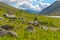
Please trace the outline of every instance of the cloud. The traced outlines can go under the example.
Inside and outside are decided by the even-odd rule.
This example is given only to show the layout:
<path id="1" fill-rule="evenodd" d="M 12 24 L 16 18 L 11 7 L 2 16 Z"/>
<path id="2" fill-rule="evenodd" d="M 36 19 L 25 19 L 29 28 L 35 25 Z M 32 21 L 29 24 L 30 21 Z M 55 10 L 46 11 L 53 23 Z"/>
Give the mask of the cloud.
<path id="1" fill-rule="evenodd" d="M 10 2 L 16 2 L 18 0 L 10 0 Z"/>
<path id="2" fill-rule="evenodd" d="M 40 2 L 39 6 L 44 9 L 45 8 L 51 5 L 50 3 L 46 3 Z"/>
<path id="3" fill-rule="evenodd" d="M 26 6 L 24 7 L 30 8 L 34 10 L 40 10 L 42 8 L 38 6 L 40 5 L 35 5 L 35 6 L 30 3 L 26 2 L 25 3 L 17 4 L 18 5 L 17 8 L 21 6 Z"/>
<path id="4" fill-rule="evenodd" d="M 49 3 L 45 3 L 41 2 L 44 0 L 5 0 L 5 2 L 11 5 L 13 5 L 17 8 L 24 9 L 25 10 L 26 9 L 30 9 L 38 11 L 39 9 L 39 11 L 42 10 L 42 6 L 43 8 L 50 5 Z M 24 7 L 25 8 L 22 7 L 23 5 Z M 41 6 L 40 7 L 40 5 L 41 5 Z"/>
<path id="5" fill-rule="evenodd" d="M 46 3 L 40 2 L 40 4 L 44 6 L 44 5 L 49 6 L 50 4 L 51 3 Z"/>

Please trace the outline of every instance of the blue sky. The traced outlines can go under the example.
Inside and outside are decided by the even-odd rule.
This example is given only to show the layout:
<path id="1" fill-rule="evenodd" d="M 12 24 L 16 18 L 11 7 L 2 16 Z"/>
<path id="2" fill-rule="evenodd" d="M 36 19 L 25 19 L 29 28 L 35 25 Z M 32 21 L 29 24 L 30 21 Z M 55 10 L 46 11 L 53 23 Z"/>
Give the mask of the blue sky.
<path id="1" fill-rule="evenodd" d="M 1 1 L 2 1 L 8 4 L 17 8 L 25 10 L 29 10 L 40 11 L 45 8 L 52 4 L 52 3 L 56 1 L 57 0 L 0 0 Z"/>

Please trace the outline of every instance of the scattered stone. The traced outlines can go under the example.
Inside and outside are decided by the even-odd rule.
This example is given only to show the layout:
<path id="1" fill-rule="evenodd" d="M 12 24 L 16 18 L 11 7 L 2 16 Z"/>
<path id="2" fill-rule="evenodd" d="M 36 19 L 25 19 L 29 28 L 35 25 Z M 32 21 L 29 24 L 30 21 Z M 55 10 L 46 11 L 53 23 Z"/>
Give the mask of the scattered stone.
<path id="1" fill-rule="evenodd" d="M 16 32 L 8 31 L 7 30 L 7 34 L 11 35 L 12 36 L 18 37 L 17 33 Z"/>
<path id="2" fill-rule="evenodd" d="M 5 30 L 0 28 L 0 36 L 3 36 L 7 34 L 7 32 Z"/>
<path id="3" fill-rule="evenodd" d="M 0 17 L 0 20 L 4 20 L 4 18 Z"/>
<path id="4" fill-rule="evenodd" d="M 58 28 L 50 27 L 52 28 L 48 28 L 53 31 L 58 31 L 60 29 Z"/>
<path id="5" fill-rule="evenodd" d="M 39 22 L 38 21 L 34 21 L 33 24 L 35 26 L 39 26 Z"/>
<path id="6" fill-rule="evenodd" d="M 34 21 L 37 21 L 38 19 L 39 18 L 34 18 Z"/>
<path id="7" fill-rule="evenodd" d="M 5 16 L 5 17 L 13 19 L 16 19 L 16 16 L 12 13 L 7 13 L 3 15 Z"/>
<path id="8" fill-rule="evenodd" d="M 3 29 L 8 30 L 13 30 L 14 27 L 9 25 L 4 25 L 0 27 Z"/>
<path id="9" fill-rule="evenodd" d="M 59 31 L 60 29 L 60 28 L 51 27 L 43 26 L 40 28 L 47 30 L 55 31 Z"/>
<path id="10" fill-rule="evenodd" d="M 12 36 L 18 37 L 17 33 L 15 32 L 9 31 L 3 30 L 5 29 L 0 29 L 0 36 L 4 36 L 8 34 Z"/>
<path id="11" fill-rule="evenodd" d="M 48 30 L 50 29 L 46 26 L 42 26 L 42 29 Z"/>
<path id="12" fill-rule="evenodd" d="M 29 25 L 26 29 L 26 31 L 33 32 L 34 29 L 33 26 Z"/>
<path id="13" fill-rule="evenodd" d="M 40 22 L 39 23 L 38 18 L 34 18 L 33 25 L 35 26 L 39 26 Z"/>
<path id="14" fill-rule="evenodd" d="M 6 30 L 0 27 L 0 36 L 4 36 L 8 34 L 12 36 L 18 37 L 17 33 L 10 30 Z"/>

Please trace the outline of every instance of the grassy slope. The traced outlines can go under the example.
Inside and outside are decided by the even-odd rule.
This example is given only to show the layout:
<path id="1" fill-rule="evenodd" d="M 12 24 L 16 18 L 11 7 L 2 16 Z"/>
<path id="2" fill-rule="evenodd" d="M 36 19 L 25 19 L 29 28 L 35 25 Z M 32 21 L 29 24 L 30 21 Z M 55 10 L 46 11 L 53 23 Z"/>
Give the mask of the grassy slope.
<path id="1" fill-rule="evenodd" d="M 0 9 L 0 17 L 2 17 L 5 18 L 5 21 L 0 21 L 0 25 L 5 25 L 5 24 L 8 24 L 14 26 L 14 28 L 15 30 L 13 30 L 14 31 L 16 30 L 17 33 L 19 36 L 18 38 L 12 37 L 11 36 L 7 35 L 3 37 L 0 37 L 0 40 L 60 40 L 60 31 L 56 31 L 56 32 L 54 32 L 49 30 L 48 31 L 39 28 L 41 28 L 35 27 L 35 30 L 36 30 L 35 32 L 31 33 L 30 32 L 27 32 L 23 30 L 29 25 L 27 23 L 26 24 L 22 24 L 20 21 L 20 20 L 17 19 L 17 20 L 13 21 L 13 22 L 7 22 L 6 20 L 11 20 L 10 19 L 3 16 L 3 14 L 7 12 L 7 10 L 4 9 Z M 14 12 L 17 17 L 17 18 L 19 17 L 24 17 L 25 18 L 26 22 L 33 21 L 33 19 L 36 17 L 39 19 L 39 21 L 41 21 L 41 22 L 48 22 L 48 24 L 45 25 L 48 25 L 50 28 L 51 22 L 55 25 L 56 25 L 56 27 L 60 27 L 60 19 L 53 19 L 53 18 L 48 18 L 41 15 L 36 15 L 36 14 L 30 14 L 26 12 L 21 10 L 19 12 Z M 10 8 L 11 9 L 11 8 Z M 42 25 L 41 25 L 42 26 Z M 18 27 L 19 27 L 19 28 Z M 18 28 L 18 29 L 17 29 Z"/>

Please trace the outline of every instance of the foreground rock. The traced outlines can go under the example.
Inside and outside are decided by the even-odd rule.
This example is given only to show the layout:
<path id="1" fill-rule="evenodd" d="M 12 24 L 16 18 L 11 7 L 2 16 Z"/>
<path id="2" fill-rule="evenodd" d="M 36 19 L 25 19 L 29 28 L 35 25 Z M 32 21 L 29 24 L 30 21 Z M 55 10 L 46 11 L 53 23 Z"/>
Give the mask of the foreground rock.
<path id="1" fill-rule="evenodd" d="M 5 30 L 0 28 L 0 36 L 3 36 L 7 34 L 7 32 Z"/>
<path id="2" fill-rule="evenodd" d="M 12 31 L 13 29 L 13 27 L 8 25 L 2 25 L 4 26 L 0 26 L 0 36 L 4 36 L 10 34 L 8 35 L 18 37 L 17 33 Z"/>
<path id="3" fill-rule="evenodd" d="M 14 27 L 9 25 L 4 25 L 0 27 L 1 28 L 5 30 L 13 30 Z"/>
<path id="4" fill-rule="evenodd" d="M 0 36 L 4 36 L 10 34 L 8 35 L 18 37 L 17 33 L 12 31 L 7 31 L 3 29 L 0 29 Z"/>
<path id="5" fill-rule="evenodd" d="M 12 36 L 18 37 L 17 33 L 12 31 L 7 31 L 7 35 L 8 34 Z"/>

